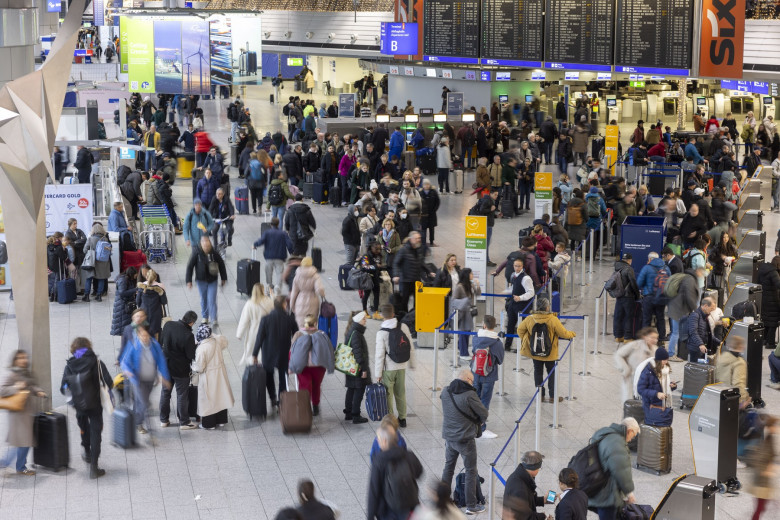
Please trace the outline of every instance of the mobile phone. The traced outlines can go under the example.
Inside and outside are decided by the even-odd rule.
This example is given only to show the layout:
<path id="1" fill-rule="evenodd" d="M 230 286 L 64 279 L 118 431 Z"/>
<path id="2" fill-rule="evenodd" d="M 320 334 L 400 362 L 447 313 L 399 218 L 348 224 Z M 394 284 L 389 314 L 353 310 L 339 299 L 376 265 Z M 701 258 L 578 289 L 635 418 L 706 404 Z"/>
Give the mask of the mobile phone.
<path id="1" fill-rule="evenodd" d="M 551 504 L 555 503 L 556 497 L 557 495 L 555 491 L 551 490 L 549 490 L 547 494 L 546 501 L 547 503 Z"/>

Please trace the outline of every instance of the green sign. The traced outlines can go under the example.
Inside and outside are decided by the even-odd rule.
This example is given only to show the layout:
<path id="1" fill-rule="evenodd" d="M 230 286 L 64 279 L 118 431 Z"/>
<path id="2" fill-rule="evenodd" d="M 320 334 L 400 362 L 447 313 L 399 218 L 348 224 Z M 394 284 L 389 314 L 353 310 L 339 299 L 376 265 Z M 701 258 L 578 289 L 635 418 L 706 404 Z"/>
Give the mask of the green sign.
<path id="1" fill-rule="evenodd" d="M 120 16 L 120 33 L 119 58 L 122 73 L 128 73 L 128 42 L 129 38 L 127 24 L 129 19 L 124 16 Z"/>
<path id="2" fill-rule="evenodd" d="M 287 60 L 287 66 L 303 66 L 303 58 L 296 58 L 288 57 Z"/>
<path id="3" fill-rule="evenodd" d="M 645 88 L 645 82 L 643 81 L 630 81 L 630 87 L 637 88 Z"/>
<path id="4" fill-rule="evenodd" d="M 155 93 L 154 40 L 153 24 L 148 20 L 126 19 L 127 34 L 132 35 L 130 41 L 121 47 L 127 47 L 129 88 L 130 92 L 149 93 Z"/>

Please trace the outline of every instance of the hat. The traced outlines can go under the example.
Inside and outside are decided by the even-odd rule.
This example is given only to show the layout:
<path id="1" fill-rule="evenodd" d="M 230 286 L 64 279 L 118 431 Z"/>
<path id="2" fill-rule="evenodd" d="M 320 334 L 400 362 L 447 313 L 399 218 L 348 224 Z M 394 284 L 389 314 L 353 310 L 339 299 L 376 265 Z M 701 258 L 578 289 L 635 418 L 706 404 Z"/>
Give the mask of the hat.
<path id="1" fill-rule="evenodd" d="M 687 185 L 688 186 L 696 185 L 697 184 L 695 180 L 691 178 L 691 179 L 688 180 Z"/>
<path id="2" fill-rule="evenodd" d="M 597 187 L 594 186 L 590 188 L 589 191 L 590 194 L 598 194 L 599 191 Z"/>
<path id="3" fill-rule="evenodd" d="M 196 340 L 199 342 L 211 337 L 212 331 L 211 327 L 208 324 L 204 323 L 198 327 L 196 335 Z"/>
<path id="4" fill-rule="evenodd" d="M 367 317 L 367 313 L 365 311 L 361 311 L 352 318 L 353 323 L 359 323 L 364 319 Z"/>
<path id="5" fill-rule="evenodd" d="M 704 193 L 704 189 L 700 187 L 694 189 L 694 193 L 697 195 L 703 195 Z"/>
<path id="6" fill-rule="evenodd" d="M 622 257 L 623 260 L 632 260 L 633 258 L 631 254 L 629 253 L 624 253 Z"/>
<path id="7" fill-rule="evenodd" d="M 378 189 L 377 181 L 372 179 L 370 183 L 369 188 L 370 190 L 377 189 Z"/>
<path id="8" fill-rule="evenodd" d="M 654 357 L 655 361 L 669 360 L 669 355 L 668 351 L 664 348 L 660 347 L 656 349 Z"/>
<path id="9" fill-rule="evenodd" d="M 542 454 L 536 451 L 528 451 L 523 454 L 521 458 L 521 465 L 527 470 L 536 470 L 541 468 L 544 457 Z"/>
<path id="10" fill-rule="evenodd" d="M 166 153 L 163 153 L 163 157 L 169 157 L 172 155 L 168 152 L 164 152 Z"/>
<path id="11" fill-rule="evenodd" d="M 196 197 L 193 201 L 193 205 L 200 204 L 202 205 L 202 201 L 201 199 Z"/>

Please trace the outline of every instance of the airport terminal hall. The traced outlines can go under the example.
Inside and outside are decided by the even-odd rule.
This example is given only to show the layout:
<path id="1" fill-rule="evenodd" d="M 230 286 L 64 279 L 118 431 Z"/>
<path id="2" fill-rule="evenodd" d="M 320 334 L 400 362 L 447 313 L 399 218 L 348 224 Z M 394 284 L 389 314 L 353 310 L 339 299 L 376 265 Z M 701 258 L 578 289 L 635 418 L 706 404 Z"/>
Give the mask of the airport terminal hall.
<path id="1" fill-rule="evenodd" d="M 0 519 L 15 520 L 466 520 L 780 520 L 780 124 L 780 4 L 775 0 L 192 0 L 0 0 L 0 227 Z"/>

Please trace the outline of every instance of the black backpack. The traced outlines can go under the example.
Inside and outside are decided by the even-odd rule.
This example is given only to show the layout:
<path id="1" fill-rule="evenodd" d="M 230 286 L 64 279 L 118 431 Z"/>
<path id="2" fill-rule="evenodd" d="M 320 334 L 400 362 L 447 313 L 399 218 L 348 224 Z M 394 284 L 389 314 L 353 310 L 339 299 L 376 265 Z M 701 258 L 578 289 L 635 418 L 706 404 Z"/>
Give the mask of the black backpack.
<path id="1" fill-rule="evenodd" d="M 127 177 L 133 171 L 126 165 L 121 165 L 117 170 L 117 183 L 120 187 L 124 183 Z"/>
<path id="2" fill-rule="evenodd" d="M 77 411 L 83 411 L 95 409 L 101 406 L 99 393 L 96 384 L 97 376 L 94 372 L 94 367 L 86 371 L 71 373 L 67 379 L 67 385 L 72 397 L 71 403 Z"/>
<path id="3" fill-rule="evenodd" d="M 598 442 L 589 445 L 577 452 L 569 462 L 568 467 L 574 470 L 579 477 L 579 489 L 583 491 L 589 498 L 593 498 L 603 489 L 607 482 L 608 477 L 601 465 L 598 450 Z"/>
<path id="4" fill-rule="evenodd" d="M 546 357 L 550 355 L 552 348 L 552 342 L 547 324 L 539 322 L 532 327 L 530 339 L 530 346 L 532 356 Z"/>
<path id="5" fill-rule="evenodd" d="M 284 116 L 289 116 L 290 114 L 290 109 L 289 104 L 285 104 L 282 110 Z"/>
<path id="6" fill-rule="evenodd" d="M 482 201 L 480 200 L 469 210 L 468 215 L 475 216 L 481 215 L 480 207 Z"/>
<path id="7" fill-rule="evenodd" d="M 453 501 L 457 507 L 462 508 L 467 507 L 465 489 L 465 468 L 455 477 L 455 487 L 453 493 Z M 478 475 L 476 485 L 476 494 L 477 504 L 486 505 L 486 500 L 481 489 L 481 483 L 484 483 L 484 478 Z"/>
<path id="8" fill-rule="evenodd" d="M 418 503 L 419 488 L 411 466 L 406 458 L 406 453 L 401 460 L 391 461 L 388 463 L 383 489 L 386 502 L 392 511 L 411 511 Z"/>
<path id="9" fill-rule="evenodd" d="M 386 328 L 381 328 L 380 330 L 389 332 L 388 341 L 388 349 L 387 354 L 394 363 L 404 363 L 409 361 L 411 356 L 411 344 L 409 339 L 401 328 L 401 322 L 398 320 L 396 327 L 392 329 Z"/>
<path id="10" fill-rule="evenodd" d="M 757 314 L 757 310 L 754 301 L 747 300 L 734 305 L 732 311 L 733 319 L 740 320 L 748 316 L 756 318 Z"/>
<path id="11" fill-rule="evenodd" d="M 283 204 L 284 200 L 284 192 L 281 184 L 272 184 L 268 189 L 268 200 L 271 205 L 276 206 Z"/>

